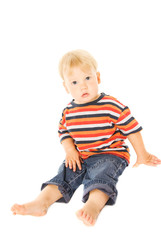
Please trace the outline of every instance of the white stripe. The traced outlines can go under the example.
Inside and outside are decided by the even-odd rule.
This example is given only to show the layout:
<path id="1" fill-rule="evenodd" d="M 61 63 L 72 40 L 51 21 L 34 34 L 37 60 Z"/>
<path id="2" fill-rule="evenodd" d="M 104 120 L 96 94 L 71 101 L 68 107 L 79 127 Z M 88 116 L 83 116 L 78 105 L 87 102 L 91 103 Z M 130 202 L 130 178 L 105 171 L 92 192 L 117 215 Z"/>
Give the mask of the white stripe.
<path id="1" fill-rule="evenodd" d="M 116 141 L 119 141 L 124 139 L 116 138 L 118 139 L 116 139 L 104 144 L 102 144 L 96 147 L 96 149 L 100 149 L 104 147 L 108 147 L 113 143 Z M 92 149 L 93 147 L 89 148 L 87 149 Z M 124 146 L 123 144 L 122 146 Z M 126 145 L 125 144 L 125 146 L 126 146 Z"/>
<path id="2" fill-rule="evenodd" d="M 114 100 L 107 99 L 103 99 L 99 101 L 99 103 L 103 102 L 101 103 L 108 103 L 106 104 L 111 103 L 113 103 L 122 108 L 123 110 L 125 108 L 123 104 L 122 106 L 122 104 L 117 102 Z"/>
<path id="3" fill-rule="evenodd" d="M 66 128 L 70 130 L 71 129 L 77 129 L 86 128 L 90 129 L 96 127 L 112 127 L 113 124 L 111 123 L 101 123 L 99 124 L 87 124 L 77 125 L 69 126 Z"/>
<path id="4" fill-rule="evenodd" d="M 121 129 L 119 130 L 125 134 L 129 134 L 134 131 L 140 128 L 140 127 L 139 123 L 136 127 L 131 129 L 132 130 L 126 131 L 125 131 Z"/>
<path id="5" fill-rule="evenodd" d="M 124 150 L 126 149 L 123 147 L 121 148 L 114 148 L 108 149 L 110 148 L 104 149 L 99 149 L 103 152 L 104 150 L 104 152 L 111 151 Z M 90 150 L 86 149 L 88 150 L 81 150 L 83 153 L 83 151 L 88 152 L 90 152 Z M 96 147 L 95 149 L 97 149 Z M 96 150 L 96 152 L 97 152 L 97 151 Z"/>
<path id="6" fill-rule="evenodd" d="M 125 150 L 125 148 L 123 147 L 121 148 L 117 148 L 105 149 L 101 149 L 101 151 L 108 151 L 121 150 Z"/>
<path id="7" fill-rule="evenodd" d="M 118 122 L 117 121 L 117 125 L 121 124 L 129 120 L 132 116 L 131 114 L 129 115 L 124 119 Z"/>
<path id="8" fill-rule="evenodd" d="M 62 129 L 58 131 L 60 132 L 58 133 L 63 134 L 68 134 L 69 135 L 66 129 Z"/>
<path id="9" fill-rule="evenodd" d="M 64 135 L 60 135 L 60 140 L 61 142 L 62 138 L 67 137 L 69 136 L 70 138 L 72 137 L 68 134 L 62 134 Z"/>
<path id="10" fill-rule="evenodd" d="M 87 137 L 77 138 L 73 138 L 77 141 L 82 141 L 83 138 L 83 142 L 86 141 L 100 140 L 106 138 L 107 138 L 107 139 L 111 137 L 113 135 L 104 135 L 106 136 L 92 137 Z"/>
<path id="11" fill-rule="evenodd" d="M 118 117 L 121 115 L 112 111 L 106 110 L 101 110 L 99 111 L 87 111 L 74 113 L 70 113 L 65 116 L 69 117 L 80 116 L 85 115 L 89 115 L 96 114 L 94 115 L 105 114 L 110 114 L 115 116 Z"/>

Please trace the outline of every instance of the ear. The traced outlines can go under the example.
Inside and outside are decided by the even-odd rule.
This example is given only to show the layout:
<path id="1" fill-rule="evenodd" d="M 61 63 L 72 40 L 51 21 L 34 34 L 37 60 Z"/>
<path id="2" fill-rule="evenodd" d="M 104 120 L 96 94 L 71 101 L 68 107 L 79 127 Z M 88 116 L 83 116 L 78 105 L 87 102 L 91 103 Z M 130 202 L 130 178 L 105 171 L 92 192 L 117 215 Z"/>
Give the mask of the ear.
<path id="1" fill-rule="evenodd" d="M 101 81 L 100 76 L 100 72 L 98 72 L 96 73 L 97 77 L 98 84 L 100 84 Z"/>
<path id="2" fill-rule="evenodd" d="M 69 93 L 69 91 L 66 85 L 65 81 L 63 81 L 63 85 L 67 93 Z"/>

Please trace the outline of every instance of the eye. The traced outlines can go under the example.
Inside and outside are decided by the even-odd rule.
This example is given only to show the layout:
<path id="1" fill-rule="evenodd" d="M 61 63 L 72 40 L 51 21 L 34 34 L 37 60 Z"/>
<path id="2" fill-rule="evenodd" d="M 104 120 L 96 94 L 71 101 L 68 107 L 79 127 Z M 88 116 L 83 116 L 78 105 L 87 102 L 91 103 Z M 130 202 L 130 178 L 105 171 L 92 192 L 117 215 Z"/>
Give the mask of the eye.
<path id="1" fill-rule="evenodd" d="M 87 75 L 86 80 L 90 80 L 90 77 L 88 76 Z"/>
<path id="2" fill-rule="evenodd" d="M 77 81 L 73 81 L 72 84 L 72 85 L 76 85 L 77 83 Z"/>

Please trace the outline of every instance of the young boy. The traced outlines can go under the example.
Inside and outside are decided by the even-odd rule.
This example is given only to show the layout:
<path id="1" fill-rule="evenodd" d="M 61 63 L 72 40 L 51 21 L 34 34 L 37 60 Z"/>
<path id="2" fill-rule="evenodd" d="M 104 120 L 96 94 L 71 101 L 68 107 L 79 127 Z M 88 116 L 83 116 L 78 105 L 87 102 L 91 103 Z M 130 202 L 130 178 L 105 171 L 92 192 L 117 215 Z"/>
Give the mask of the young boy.
<path id="1" fill-rule="evenodd" d="M 104 93 L 99 94 L 98 87 L 100 83 L 100 74 L 97 70 L 97 64 L 94 58 L 88 52 L 81 50 L 75 50 L 64 55 L 60 62 L 59 69 L 66 91 L 72 95 L 73 99 L 63 111 L 62 118 L 59 125 L 59 132 L 60 140 L 64 148 L 66 155 L 65 161 L 60 167 L 57 175 L 52 179 L 42 185 L 42 190 L 39 196 L 33 201 L 23 205 L 14 204 L 11 210 L 15 214 L 41 216 L 45 215 L 50 205 L 56 202 L 69 202 L 76 189 L 82 184 L 84 185 L 83 201 L 85 206 L 76 213 L 77 217 L 85 224 L 90 226 L 94 225 L 99 214 L 105 205 L 112 205 L 116 202 L 117 193 L 116 184 L 120 176 L 129 163 L 129 149 L 124 141 L 127 137 L 131 143 L 137 155 L 137 161 L 134 166 L 142 164 L 153 166 L 161 164 L 161 160 L 147 152 L 144 145 L 140 131 L 142 129 L 139 124 L 131 114 L 129 108 L 121 103 L 115 98 Z"/>

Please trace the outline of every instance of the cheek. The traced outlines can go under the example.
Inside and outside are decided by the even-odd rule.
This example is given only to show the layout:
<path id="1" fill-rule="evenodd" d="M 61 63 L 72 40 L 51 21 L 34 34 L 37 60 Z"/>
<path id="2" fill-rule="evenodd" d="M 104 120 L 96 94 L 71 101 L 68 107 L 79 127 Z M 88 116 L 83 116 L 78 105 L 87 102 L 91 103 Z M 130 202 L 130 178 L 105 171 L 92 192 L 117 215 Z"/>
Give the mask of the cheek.
<path id="1" fill-rule="evenodd" d="M 74 88 L 70 89 L 70 94 L 71 92 L 72 96 L 77 96 L 77 95 L 79 91 L 80 90 L 76 88 L 72 89 Z"/>
<path id="2" fill-rule="evenodd" d="M 97 91 L 98 87 L 98 83 L 95 81 L 92 82 L 92 81 L 87 85 L 93 89 L 96 89 Z"/>

